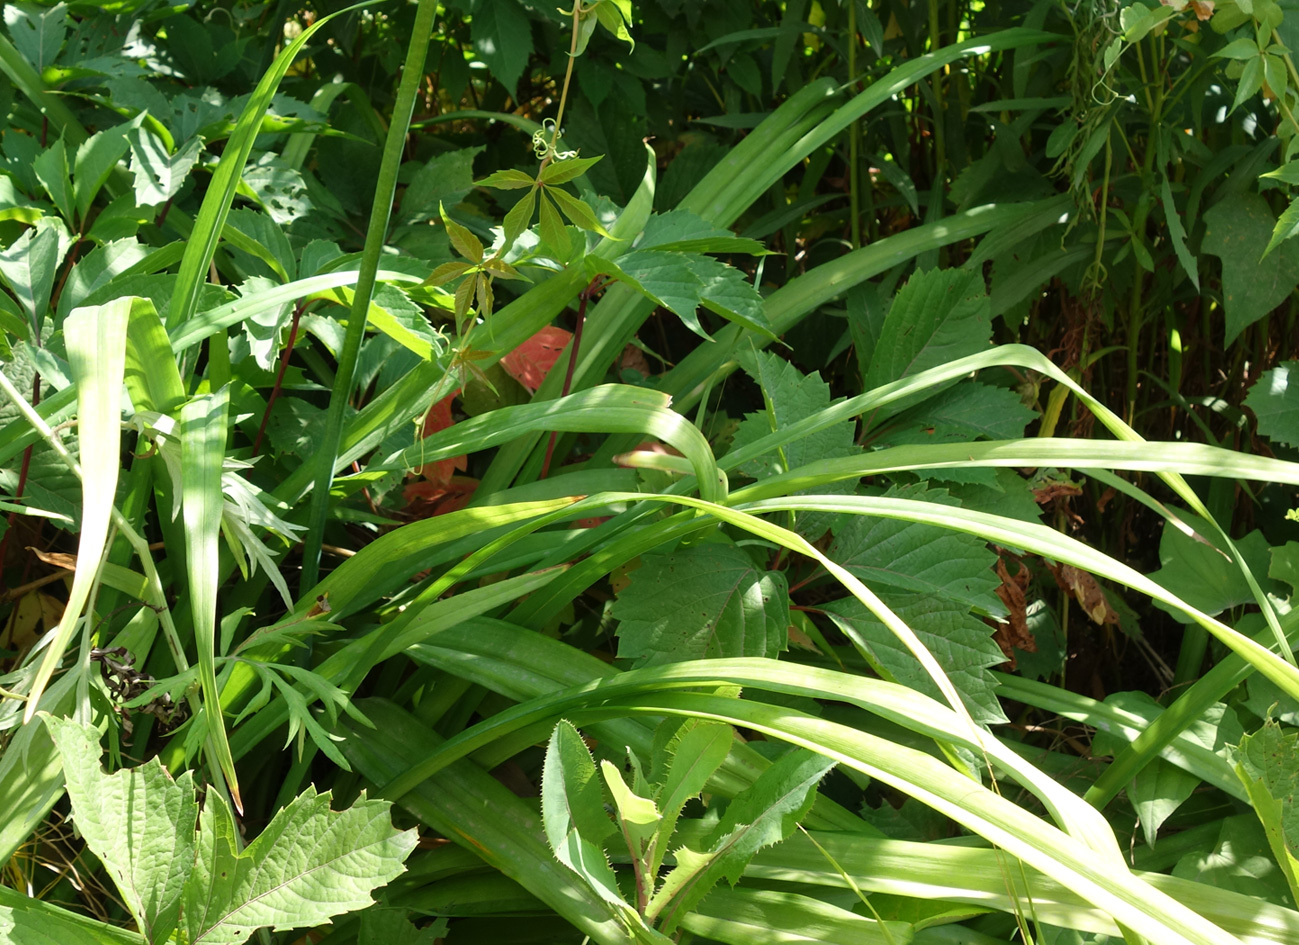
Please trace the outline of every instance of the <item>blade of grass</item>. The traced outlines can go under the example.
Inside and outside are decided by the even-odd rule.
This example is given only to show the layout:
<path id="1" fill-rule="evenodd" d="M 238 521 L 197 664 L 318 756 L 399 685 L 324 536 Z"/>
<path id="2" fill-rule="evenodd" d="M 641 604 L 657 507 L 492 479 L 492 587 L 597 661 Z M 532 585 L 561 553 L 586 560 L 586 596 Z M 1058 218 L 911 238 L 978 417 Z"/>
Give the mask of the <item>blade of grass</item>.
<path id="1" fill-rule="evenodd" d="M 216 757 L 210 759 L 224 778 L 238 810 L 242 813 L 242 800 L 224 724 L 221 701 L 215 673 L 217 606 L 217 592 L 221 578 L 219 566 L 219 539 L 224 500 L 221 481 L 228 424 L 228 387 L 213 394 L 192 398 L 181 410 L 181 508 L 184 528 L 188 588 L 201 686 L 209 736 Z"/>
<path id="2" fill-rule="evenodd" d="M 438 4 L 435 0 L 419 0 L 396 100 L 381 160 L 354 298 L 325 421 L 325 427 L 315 456 L 313 465 L 314 487 L 310 500 L 303 554 L 302 587 L 316 584 L 329 502 L 329 492 L 342 437 L 344 414 L 351 398 L 354 374 L 392 209 L 408 129 L 424 73 L 424 66 Z"/>
<path id="3" fill-rule="evenodd" d="M 196 312 L 202 284 L 206 278 L 245 166 L 276 91 L 298 54 L 317 30 L 336 18 L 374 4 L 375 0 L 366 0 L 320 18 L 306 28 L 280 53 L 254 89 L 228 140 L 194 223 L 193 232 L 185 247 L 167 319 L 167 329 L 174 329 L 189 320 Z M 228 355 L 223 344 L 211 344 L 210 349 L 213 389 L 223 386 L 228 380 Z"/>
<path id="4" fill-rule="evenodd" d="M 82 476 L 81 531 L 78 540 L 78 563 L 66 606 L 33 682 L 24 716 L 24 723 L 31 723 L 42 693 L 64 656 L 90 594 L 106 547 L 120 465 L 120 408 L 125 365 L 125 341 L 133 299 L 125 298 L 103 305 L 74 309 L 64 324 L 70 370 L 77 383 L 77 414 Z"/>

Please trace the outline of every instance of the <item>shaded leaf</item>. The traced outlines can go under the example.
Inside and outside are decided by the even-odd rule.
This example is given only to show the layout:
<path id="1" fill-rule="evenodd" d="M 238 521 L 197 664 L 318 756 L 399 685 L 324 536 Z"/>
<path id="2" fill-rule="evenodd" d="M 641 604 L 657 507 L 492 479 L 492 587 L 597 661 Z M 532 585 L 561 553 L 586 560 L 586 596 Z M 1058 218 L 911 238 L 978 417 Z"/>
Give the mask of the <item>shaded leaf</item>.
<path id="1" fill-rule="evenodd" d="M 1287 240 L 1263 259 L 1276 223 L 1264 199 L 1254 193 L 1232 193 L 1216 204 L 1204 214 L 1206 231 L 1202 244 L 1203 251 L 1221 258 L 1226 345 L 1232 343 L 1244 329 L 1270 312 L 1286 299 L 1299 281 L 1299 244 Z"/>

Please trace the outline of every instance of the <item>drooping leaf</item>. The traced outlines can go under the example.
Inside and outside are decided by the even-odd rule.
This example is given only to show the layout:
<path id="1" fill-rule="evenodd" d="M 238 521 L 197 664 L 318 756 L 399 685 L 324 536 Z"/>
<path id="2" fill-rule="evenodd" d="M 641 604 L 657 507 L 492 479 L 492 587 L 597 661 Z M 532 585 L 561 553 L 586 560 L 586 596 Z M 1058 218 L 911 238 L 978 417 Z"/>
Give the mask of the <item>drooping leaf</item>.
<path id="1" fill-rule="evenodd" d="M 1006 718 L 996 694 L 997 684 L 988 669 L 1004 662 L 1005 656 L 992 637 L 994 629 L 969 613 L 968 607 L 954 601 L 921 594 L 892 592 L 880 594 L 886 603 L 915 633 L 949 678 L 977 722 L 988 723 L 1006 722 Z M 878 671 L 897 682 L 936 698 L 943 698 L 927 671 L 890 630 L 853 597 L 824 604 L 823 609 Z"/>
<path id="2" fill-rule="evenodd" d="M 716 657 L 761 656 L 774 657 L 786 647 L 789 605 L 787 583 L 782 572 L 762 571 L 743 549 L 728 544 L 711 543 L 689 546 L 664 554 L 646 554 L 640 568 L 631 574 L 631 584 L 619 594 L 612 611 L 619 622 L 619 657 L 637 659 L 637 665 L 654 665 L 688 659 Z"/>
<path id="3" fill-rule="evenodd" d="M 107 868 L 148 943 L 164 942 L 176 927 L 181 907 L 181 894 L 194 858 L 195 843 L 194 832 L 198 811 L 191 772 L 185 771 L 175 782 L 157 758 L 137 767 L 106 775 L 100 765 L 99 730 L 76 721 L 48 716 L 43 717 L 61 754 L 68 793 L 77 830 Z"/>
<path id="4" fill-rule="evenodd" d="M 81 530 L 78 541 L 78 564 L 64 613 L 53 641 L 47 647 L 31 689 L 23 721 L 30 724 L 41 695 L 63 657 L 90 597 L 107 540 L 120 468 L 119 455 L 121 439 L 121 394 L 125 364 L 125 343 L 132 298 L 122 298 L 108 304 L 75 309 L 64 323 L 70 370 L 77 385 L 77 405 L 82 499 L 81 508 Z"/>

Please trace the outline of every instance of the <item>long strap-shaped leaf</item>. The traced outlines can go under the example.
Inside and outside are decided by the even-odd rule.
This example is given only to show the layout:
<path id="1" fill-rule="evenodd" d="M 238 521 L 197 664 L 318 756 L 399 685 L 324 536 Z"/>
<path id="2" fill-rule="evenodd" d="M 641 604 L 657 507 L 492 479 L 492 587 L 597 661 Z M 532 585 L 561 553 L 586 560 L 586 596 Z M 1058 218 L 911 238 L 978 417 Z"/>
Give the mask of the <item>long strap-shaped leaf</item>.
<path id="1" fill-rule="evenodd" d="M 82 485 L 82 518 L 78 546 L 78 561 L 68 602 L 34 680 L 23 720 L 30 723 L 44 690 L 63 657 L 93 587 L 106 544 L 120 465 L 120 407 L 125 364 L 125 349 L 132 299 L 125 298 L 103 305 L 75 309 L 64 323 L 70 370 L 77 385 L 80 466 Z"/>
<path id="2" fill-rule="evenodd" d="M 974 371 L 992 367 L 1013 366 L 1033 370 L 1048 376 L 1074 393 L 1117 439 L 1131 443 L 1148 444 L 1134 429 L 1093 397 L 1075 381 L 1038 351 L 1025 345 L 1007 345 L 966 357 L 891 383 L 831 406 L 814 416 L 790 425 L 727 455 L 723 468 L 731 468 L 802 437 L 933 388 L 943 383 L 965 377 Z M 1247 581 L 1280 650 L 1293 666 L 1295 659 L 1274 608 L 1229 536 L 1178 472 L 1157 469 L 1157 474 L 1195 513 L 1210 523 Z M 1219 473 L 1248 477 L 1248 473 Z M 1210 475 L 1214 473 L 1210 463 L 1205 468 Z M 1158 455 L 1152 447 L 1151 456 Z"/>
<path id="3" fill-rule="evenodd" d="M 680 451 L 694 467 L 701 494 L 713 501 L 722 501 L 726 493 L 724 477 L 719 472 L 709 444 L 694 425 L 670 409 L 671 398 L 652 390 L 621 385 L 601 385 L 561 399 L 507 407 L 461 422 L 391 456 L 379 464 L 368 467 L 371 471 L 408 469 L 440 458 L 481 450 L 531 432 L 543 430 L 648 434 L 661 438 Z"/>
<path id="4" fill-rule="evenodd" d="M 1183 612 L 1277 685 L 1292 698 L 1299 702 L 1299 669 L 1252 639 L 1191 606 L 1174 594 L 1131 567 L 1069 536 L 1043 525 L 966 509 L 910 500 L 879 497 L 856 497 L 810 496 L 764 500 L 743 506 L 745 511 L 759 514 L 770 511 L 802 511 L 845 512 L 924 523 L 971 533 L 994 543 L 1027 550 L 1052 560 L 1061 561 L 1121 583 Z"/>
<path id="5" fill-rule="evenodd" d="M 228 387 L 215 393 L 193 398 L 181 409 L 181 508 L 185 534 L 188 586 L 201 687 L 215 763 L 226 780 L 236 806 L 242 811 L 238 782 L 225 730 L 220 698 L 215 676 L 217 591 L 220 580 L 219 559 L 219 539 L 224 500 L 221 481 L 228 424 Z"/>
<path id="6" fill-rule="evenodd" d="M 392 208 L 407 132 L 424 74 L 424 67 L 438 4 L 436 0 L 419 0 L 394 109 L 382 155 L 362 257 L 359 276 L 325 421 L 325 429 L 312 464 L 314 475 L 314 489 L 311 495 L 303 554 L 302 586 L 307 588 L 316 582 L 329 502 L 329 490 L 341 441 L 345 412 L 351 400 L 354 375 Z"/>
<path id="7" fill-rule="evenodd" d="M 967 741 L 956 713 L 923 695 L 886 682 L 769 660 L 732 659 L 693 661 L 632 671 L 509 709 L 450 740 L 425 761 L 385 786 L 383 794 L 393 800 L 414 783 L 408 774 L 432 772 L 509 731 L 562 715 L 599 718 L 639 711 L 709 717 L 750 728 L 836 758 L 921 800 L 1062 883 L 1122 922 L 1161 942 L 1184 941 L 1230 943 L 1235 940 L 1169 898 L 1144 888 L 1122 865 L 1089 844 L 1083 836 L 1068 836 L 926 754 L 841 725 L 761 703 L 672 692 L 677 688 L 726 683 L 808 696 L 827 696 L 859 705 L 930 737 L 953 738 L 972 748 L 989 752 L 1021 781 L 1066 815 L 1087 815 L 1083 802 L 984 732 Z M 437 650 L 436 641 L 420 650 Z M 1102 821 L 1098 827 L 1114 839 Z"/>
<path id="8" fill-rule="evenodd" d="M 251 153 L 263 119 L 281 82 L 298 54 L 315 32 L 335 18 L 373 4 L 376 0 L 367 0 L 318 19 L 298 35 L 279 55 L 253 91 L 230 136 L 195 220 L 192 237 L 187 243 L 172 298 L 167 321 L 168 329 L 174 329 L 195 315 L 202 285 L 214 255 L 246 163 Z"/>

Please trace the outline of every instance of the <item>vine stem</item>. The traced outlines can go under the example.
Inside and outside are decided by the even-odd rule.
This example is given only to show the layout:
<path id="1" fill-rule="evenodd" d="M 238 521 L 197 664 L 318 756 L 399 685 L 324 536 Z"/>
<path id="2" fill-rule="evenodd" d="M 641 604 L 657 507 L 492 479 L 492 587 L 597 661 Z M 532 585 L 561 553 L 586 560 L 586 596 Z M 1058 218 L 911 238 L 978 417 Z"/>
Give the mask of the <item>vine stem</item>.
<path id="1" fill-rule="evenodd" d="M 540 164 L 539 173 L 547 167 L 556 151 L 570 84 L 578 49 L 580 22 L 582 11 L 581 0 L 574 0 L 572 13 L 573 23 L 569 54 L 559 105 L 550 144 Z"/>
<path id="2" fill-rule="evenodd" d="M 294 308 L 290 332 L 288 339 L 280 359 L 280 364 L 275 383 L 268 398 L 264 414 L 252 450 L 253 457 L 259 455 L 260 448 L 273 407 L 281 391 L 289 360 L 295 345 L 298 332 L 300 319 L 303 312 L 303 305 L 300 301 Z"/>

